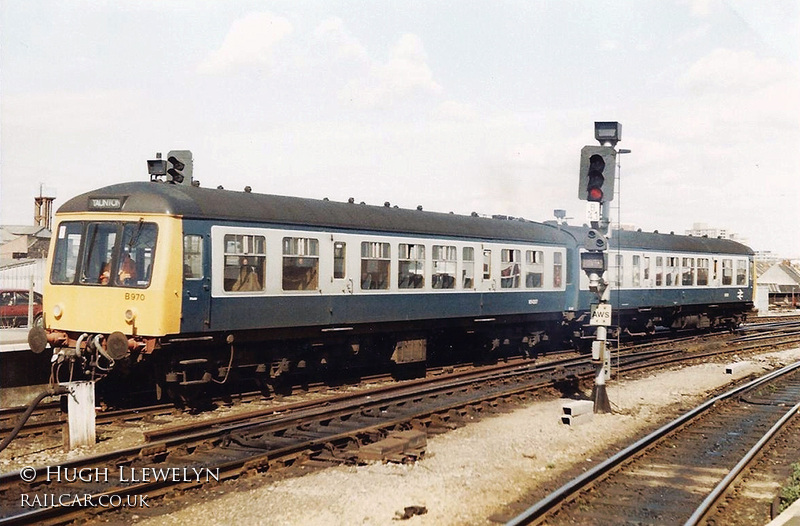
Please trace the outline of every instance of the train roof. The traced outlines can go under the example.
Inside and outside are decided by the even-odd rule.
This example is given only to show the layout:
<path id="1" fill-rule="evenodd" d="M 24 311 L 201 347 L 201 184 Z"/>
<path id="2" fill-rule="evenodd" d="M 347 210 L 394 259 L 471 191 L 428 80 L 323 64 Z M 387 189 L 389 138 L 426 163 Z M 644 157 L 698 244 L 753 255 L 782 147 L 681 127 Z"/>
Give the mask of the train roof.
<path id="1" fill-rule="evenodd" d="M 485 239 L 501 239 L 549 244 L 567 244 L 572 238 L 554 226 L 523 220 L 508 220 L 369 205 L 196 187 L 185 185 L 150 182 L 133 182 L 113 185 L 88 192 L 71 199 L 59 208 L 58 213 L 81 213 L 106 212 L 164 214 L 186 218 L 302 226 L 364 231 L 371 231 Z"/>
<path id="2" fill-rule="evenodd" d="M 624 249 L 640 249 L 670 252 L 691 252 L 740 255 L 754 255 L 753 251 L 747 246 L 732 240 L 726 239 L 635 231 L 625 230 L 614 230 L 609 241 L 609 250 Z M 582 243 L 589 227 L 563 227 L 573 234 L 578 241 Z"/>

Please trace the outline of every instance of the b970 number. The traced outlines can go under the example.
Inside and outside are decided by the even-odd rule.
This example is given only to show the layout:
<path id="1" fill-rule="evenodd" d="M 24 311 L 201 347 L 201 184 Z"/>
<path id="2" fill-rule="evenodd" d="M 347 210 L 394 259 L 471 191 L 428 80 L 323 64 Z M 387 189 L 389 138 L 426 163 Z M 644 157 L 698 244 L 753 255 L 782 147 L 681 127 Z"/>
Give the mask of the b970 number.
<path id="1" fill-rule="evenodd" d="M 141 293 L 127 292 L 124 295 L 124 299 L 130 301 L 144 301 L 145 299 L 145 294 Z"/>

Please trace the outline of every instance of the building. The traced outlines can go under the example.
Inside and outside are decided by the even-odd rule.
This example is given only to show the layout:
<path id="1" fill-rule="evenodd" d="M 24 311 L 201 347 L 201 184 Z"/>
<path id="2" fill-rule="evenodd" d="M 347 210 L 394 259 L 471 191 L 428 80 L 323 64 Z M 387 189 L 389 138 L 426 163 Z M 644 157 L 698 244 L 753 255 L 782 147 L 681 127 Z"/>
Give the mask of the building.
<path id="1" fill-rule="evenodd" d="M 707 223 L 694 223 L 693 228 L 685 231 L 685 234 L 697 237 L 704 237 L 726 239 L 733 240 L 743 244 L 748 244 L 747 239 L 726 229 L 709 226 Z"/>
<path id="2" fill-rule="evenodd" d="M 46 259 L 48 253 L 51 233 L 47 228 L 40 226 L 29 226 L 0 226 L 0 288 L 7 289 L 29 289 L 32 283 L 34 290 L 41 293 Z"/>
<path id="3" fill-rule="evenodd" d="M 757 262 L 756 267 L 757 274 L 756 283 L 757 287 L 768 292 L 770 308 L 797 308 L 800 303 L 800 269 L 791 265 L 786 261 L 777 263 Z"/>
<path id="4" fill-rule="evenodd" d="M 0 261 L 20 259 L 37 259 L 46 258 L 49 247 L 51 232 L 47 228 L 40 226 L 21 225 L 23 226 L 0 226 Z"/>

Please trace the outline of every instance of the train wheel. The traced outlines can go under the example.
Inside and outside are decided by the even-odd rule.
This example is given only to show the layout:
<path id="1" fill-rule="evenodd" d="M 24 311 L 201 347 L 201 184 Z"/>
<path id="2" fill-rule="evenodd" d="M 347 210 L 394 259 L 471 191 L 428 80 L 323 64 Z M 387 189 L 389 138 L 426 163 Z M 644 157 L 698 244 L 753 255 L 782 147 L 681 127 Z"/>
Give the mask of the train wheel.
<path id="1" fill-rule="evenodd" d="M 288 374 L 283 374 L 271 379 L 271 386 L 276 396 L 288 396 L 292 394 L 293 387 L 293 383 L 290 379 Z"/>
<path id="2" fill-rule="evenodd" d="M 424 378 L 427 373 L 427 366 L 425 362 L 410 362 L 412 363 L 399 364 L 395 364 L 392 369 L 392 375 L 395 380 L 404 380 L 418 378 Z"/>
<path id="3" fill-rule="evenodd" d="M 213 409 L 214 405 L 207 385 L 203 384 L 202 385 L 178 386 L 176 393 L 180 402 L 180 407 L 192 413 L 197 413 Z"/>

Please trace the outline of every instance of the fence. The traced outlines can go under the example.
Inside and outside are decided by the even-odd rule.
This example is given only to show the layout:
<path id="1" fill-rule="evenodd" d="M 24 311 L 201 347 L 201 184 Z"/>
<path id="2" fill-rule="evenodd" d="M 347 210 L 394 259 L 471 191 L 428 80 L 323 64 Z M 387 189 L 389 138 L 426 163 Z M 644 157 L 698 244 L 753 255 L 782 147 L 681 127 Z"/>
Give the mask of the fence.
<path id="1" fill-rule="evenodd" d="M 31 286 L 31 280 L 33 280 L 33 289 L 37 292 L 42 293 L 43 282 L 45 273 L 46 259 L 32 259 L 18 262 L 0 267 L 0 288 L 5 289 L 18 289 L 29 290 Z"/>

